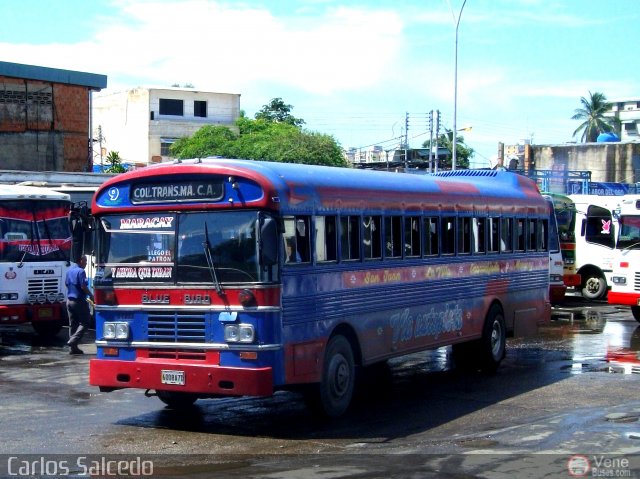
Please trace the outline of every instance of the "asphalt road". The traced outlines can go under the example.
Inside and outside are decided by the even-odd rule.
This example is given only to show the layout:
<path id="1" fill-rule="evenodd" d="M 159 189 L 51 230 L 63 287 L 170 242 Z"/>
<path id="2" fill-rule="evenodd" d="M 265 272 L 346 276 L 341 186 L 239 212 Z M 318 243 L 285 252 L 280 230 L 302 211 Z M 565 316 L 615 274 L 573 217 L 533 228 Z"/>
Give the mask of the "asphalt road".
<path id="1" fill-rule="evenodd" d="M 182 413 L 168 409 L 156 398 L 147 398 L 139 389 L 102 393 L 88 385 L 88 361 L 96 346 L 85 344 L 85 356 L 68 356 L 64 350 L 65 330 L 53 341 L 42 342 L 28 332 L 3 335 L 0 344 L 0 477 L 14 477 L 25 460 L 24 474 L 51 461 L 51 471 L 61 476 L 67 465 L 68 475 L 85 476 L 88 456 L 104 469 L 106 457 L 121 462 L 149 461 L 156 477 L 270 477 L 274 478 L 463 477 L 564 477 L 570 472 L 579 478 L 587 463 L 589 478 L 597 471 L 622 477 L 636 477 L 640 472 L 640 379 L 639 373 L 640 327 L 627 308 L 586 302 L 573 297 L 555 311 L 555 320 L 534 339 L 508 341 L 507 357 L 495 375 L 456 371 L 447 348 L 397 359 L 365 373 L 351 411 L 341 419 L 327 422 L 310 414 L 300 396 L 282 391 L 267 399 L 235 398 L 199 401 L 192 410 Z"/>

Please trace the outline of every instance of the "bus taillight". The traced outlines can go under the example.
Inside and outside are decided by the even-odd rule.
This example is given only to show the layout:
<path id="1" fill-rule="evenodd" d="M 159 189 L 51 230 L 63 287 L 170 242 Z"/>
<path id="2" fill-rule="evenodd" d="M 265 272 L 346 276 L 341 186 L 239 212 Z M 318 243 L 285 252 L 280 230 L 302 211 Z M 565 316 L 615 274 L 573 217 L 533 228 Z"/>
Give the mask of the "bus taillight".
<path id="1" fill-rule="evenodd" d="M 245 290 L 240 291 L 238 297 L 240 304 L 244 307 L 250 307 L 257 306 L 257 302 L 255 297 L 253 293 L 247 289 L 243 289 Z"/>
<path id="2" fill-rule="evenodd" d="M 99 304 L 112 306 L 117 304 L 116 296 L 114 290 L 95 290 L 95 296 L 96 302 Z"/>

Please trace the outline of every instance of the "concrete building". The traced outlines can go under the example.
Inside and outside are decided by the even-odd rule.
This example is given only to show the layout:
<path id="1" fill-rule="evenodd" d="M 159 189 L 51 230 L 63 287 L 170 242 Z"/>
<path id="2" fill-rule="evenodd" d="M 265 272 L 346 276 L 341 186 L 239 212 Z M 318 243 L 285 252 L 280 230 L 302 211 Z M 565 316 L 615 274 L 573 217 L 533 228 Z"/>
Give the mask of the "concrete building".
<path id="1" fill-rule="evenodd" d="M 137 166 L 145 166 L 149 164 L 170 160 L 169 148 L 177 139 L 191 136 L 204 125 L 220 125 L 236 130 L 235 122 L 240 116 L 240 94 L 234 94 L 207 92 L 184 88 L 136 88 L 130 90 L 114 92 L 104 92 L 95 96 L 93 105 L 94 131 L 95 136 L 99 141 L 95 143 L 96 157 L 104 158 L 109 152 L 116 151 L 124 162 Z"/>
<path id="2" fill-rule="evenodd" d="M 0 168 L 8 170 L 57 171 L 91 171 L 91 109 L 92 93 L 107 87 L 107 77 L 103 75 L 0 61 Z"/>
<path id="3" fill-rule="evenodd" d="M 613 108 L 604 115 L 618 118 L 621 124 L 620 139 L 622 141 L 636 141 L 640 140 L 640 99 L 636 98 L 634 99 L 624 99 L 608 100 L 612 107 Z"/>

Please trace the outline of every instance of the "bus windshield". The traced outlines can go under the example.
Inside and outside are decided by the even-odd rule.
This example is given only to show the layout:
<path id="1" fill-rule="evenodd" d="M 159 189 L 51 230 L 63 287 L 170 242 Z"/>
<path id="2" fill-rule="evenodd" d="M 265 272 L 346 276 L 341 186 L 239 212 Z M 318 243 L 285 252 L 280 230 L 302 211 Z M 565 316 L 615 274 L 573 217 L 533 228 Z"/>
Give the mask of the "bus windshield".
<path id="1" fill-rule="evenodd" d="M 272 280 L 274 272 L 272 266 L 261 267 L 258 260 L 259 254 L 258 244 L 260 216 L 256 211 L 155 213 L 137 215 L 108 215 L 100 219 L 98 260 L 101 280 L 117 283 L 153 282 L 167 284 L 200 283 L 231 283 L 264 282 Z"/>
<path id="2" fill-rule="evenodd" d="M 640 249 L 640 216 L 636 215 L 622 215 L 619 220 L 619 234 L 617 247 L 620 249 Z"/>
<path id="3" fill-rule="evenodd" d="M 0 202 L 0 262 L 37 262 L 51 260 L 68 260 L 72 244 L 69 220 L 69 203 L 64 201 L 9 200 Z"/>

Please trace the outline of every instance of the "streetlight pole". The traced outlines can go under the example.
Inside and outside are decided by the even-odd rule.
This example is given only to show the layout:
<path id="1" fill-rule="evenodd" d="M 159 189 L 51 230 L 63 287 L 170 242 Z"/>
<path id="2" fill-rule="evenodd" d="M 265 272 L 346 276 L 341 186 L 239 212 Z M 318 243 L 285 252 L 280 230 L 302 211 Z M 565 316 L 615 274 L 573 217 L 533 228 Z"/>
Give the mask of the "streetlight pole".
<path id="1" fill-rule="evenodd" d="M 448 1 L 452 14 L 455 26 L 455 42 L 454 65 L 454 101 L 453 124 L 453 135 L 454 133 L 452 152 L 452 170 L 456 170 L 457 150 L 457 80 L 458 58 L 458 32 L 461 16 L 467 0 L 464 0 L 457 18 L 454 13 L 449 0 Z"/>

